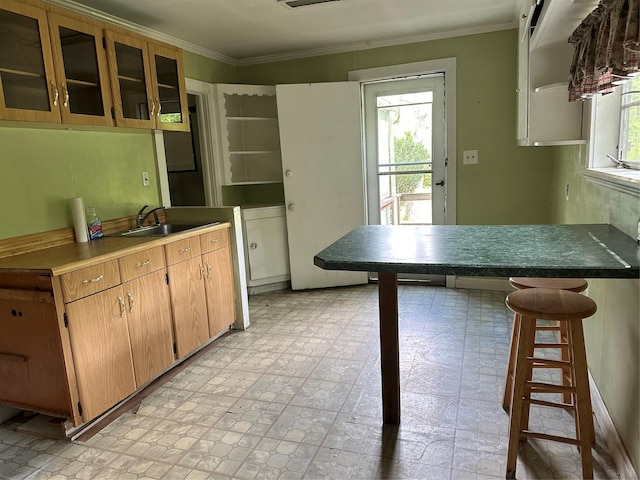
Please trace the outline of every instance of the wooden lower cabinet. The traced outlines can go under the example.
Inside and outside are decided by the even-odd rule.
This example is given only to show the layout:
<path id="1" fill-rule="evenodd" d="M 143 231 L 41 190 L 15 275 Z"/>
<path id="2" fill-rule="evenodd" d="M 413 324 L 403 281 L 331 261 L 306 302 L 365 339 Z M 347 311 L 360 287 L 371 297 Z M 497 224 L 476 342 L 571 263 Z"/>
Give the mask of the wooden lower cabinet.
<path id="1" fill-rule="evenodd" d="M 69 333 L 76 374 L 83 421 L 88 421 L 101 414 L 125 398 L 136 390 L 136 386 L 124 291 L 121 285 L 102 292 L 94 294 L 66 305 Z"/>
<path id="2" fill-rule="evenodd" d="M 59 275 L 28 268 L 0 270 L 0 404 L 64 418 L 76 426 L 96 419 L 171 367 L 178 360 L 193 352 L 227 329 L 235 320 L 234 276 L 228 227 L 142 249 L 123 250 L 121 256 L 83 264 L 74 269 L 66 269 Z M 40 261 L 40 250 L 35 258 Z"/>
<path id="3" fill-rule="evenodd" d="M 67 416 L 72 411 L 59 333 L 55 306 L 52 294 L 48 292 L 2 289 L 0 293 L 0 402 L 26 409 L 31 408 L 54 415 Z"/>
<path id="4" fill-rule="evenodd" d="M 210 337 L 207 316 L 207 306 L 205 286 L 203 280 L 205 273 L 204 268 L 201 263 L 201 256 L 193 258 L 171 265 L 167 268 L 169 277 L 169 288 L 171 301 L 177 357 L 181 358 L 188 354 L 207 341 Z"/>
<path id="5" fill-rule="evenodd" d="M 166 282 L 164 269 L 135 279 L 123 284 L 126 306 L 126 314 L 132 353 L 136 384 L 138 388 L 165 370 L 174 362 L 172 323 L 168 286 Z"/>
<path id="6" fill-rule="evenodd" d="M 207 298 L 207 306 L 210 336 L 213 337 L 229 329 L 234 322 L 236 317 L 233 270 L 232 266 L 230 249 L 228 246 L 205 254 L 202 257 L 207 272 L 205 278 L 205 283 Z"/>

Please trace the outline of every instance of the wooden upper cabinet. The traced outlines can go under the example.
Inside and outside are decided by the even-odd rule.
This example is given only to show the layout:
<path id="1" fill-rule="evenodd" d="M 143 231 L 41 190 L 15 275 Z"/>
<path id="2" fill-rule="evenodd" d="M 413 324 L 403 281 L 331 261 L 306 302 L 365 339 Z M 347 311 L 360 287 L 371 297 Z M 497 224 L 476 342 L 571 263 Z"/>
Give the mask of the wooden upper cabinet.
<path id="1" fill-rule="evenodd" d="M 188 110 L 182 54 L 180 49 L 122 33 L 107 30 L 106 34 L 107 50 L 116 122 L 117 126 L 185 131 L 189 130 Z"/>
<path id="2" fill-rule="evenodd" d="M 158 107 L 156 111 L 157 127 L 165 130 L 182 131 L 189 131 L 189 116 L 184 75 L 182 52 L 179 48 L 172 47 L 154 42 L 149 42 L 151 68 L 153 75 L 155 100 Z"/>
<path id="3" fill-rule="evenodd" d="M 0 119 L 60 123 L 59 97 L 54 70 L 46 11 L 43 9 L 12 0 L 0 0 Z"/>
<path id="4" fill-rule="evenodd" d="M 103 26 L 94 25 L 55 13 L 49 12 L 48 17 L 58 89 L 60 110 L 63 123 L 108 126 L 113 125 L 111 114 L 111 100 L 106 53 L 103 44 Z"/>

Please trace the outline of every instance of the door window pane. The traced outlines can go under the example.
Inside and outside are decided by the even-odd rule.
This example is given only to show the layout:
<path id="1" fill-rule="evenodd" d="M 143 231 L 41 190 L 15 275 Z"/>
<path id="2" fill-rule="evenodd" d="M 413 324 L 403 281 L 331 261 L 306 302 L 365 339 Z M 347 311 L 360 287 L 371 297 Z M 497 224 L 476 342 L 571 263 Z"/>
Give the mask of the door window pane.
<path id="1" fill-rule="evenodd" d="M 49 99 L 49 93 L 46 81 L 44 63 L 38 21 L 39 20 L 4 10 L 0 10 L 0 84 L 3 89 L 6 107 L 11 108 L 44 111 L 51 111 Z"/>
<path id="2" fill-rule="evenodd" d="M 79 114 L 101 116 L 105 115 L 103 104 L 102 93 L 99 75 L 97 55 L 94 36 L 64 27 L 59 27 L 59 34 L 62 50 L 69 101 L 70 113 Z"/>
<path id="3" fill-rule="evenodd" d="M 150 116 L 148 106 L 143 52 L 138 48 L 119 43 L 115 43 L 115 48 L 117 64 L 119 84 L 124 118 L 134 119 L 149 120 Z"/>
<path id="4" fill-rule="evenodd" d="M 182 108 L 180 100 L 180 96 L 177 60 L 155 54 L 155 58 L 159 98 L 161 106 L 160 120 L 164 123 L 183 123 L 182 112 Z"/>

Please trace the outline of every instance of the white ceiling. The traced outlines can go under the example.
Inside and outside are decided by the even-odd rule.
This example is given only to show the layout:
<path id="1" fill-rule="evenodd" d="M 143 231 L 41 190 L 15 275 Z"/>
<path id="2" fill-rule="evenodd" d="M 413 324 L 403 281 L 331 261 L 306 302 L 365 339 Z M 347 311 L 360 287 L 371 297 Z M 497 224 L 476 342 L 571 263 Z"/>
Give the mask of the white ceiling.
<path id="1" fill-rule="evenodd" d="M 198 47 L 230 63 L 254 63 L 261 60 L 295 56 L 299 57 L 326 51 L 358 49 L 381 45 L 403 43 L 463 34 L 517 27 L 518 0 L 344 0 L 290 9 L 273 0 L 77 0 L 71 2 L 65 0 L 64 4 L 75 3 L 107 14 L 106 18 L 113 16 Z M 48 0 L 63 4 L 62 0 Z"/>

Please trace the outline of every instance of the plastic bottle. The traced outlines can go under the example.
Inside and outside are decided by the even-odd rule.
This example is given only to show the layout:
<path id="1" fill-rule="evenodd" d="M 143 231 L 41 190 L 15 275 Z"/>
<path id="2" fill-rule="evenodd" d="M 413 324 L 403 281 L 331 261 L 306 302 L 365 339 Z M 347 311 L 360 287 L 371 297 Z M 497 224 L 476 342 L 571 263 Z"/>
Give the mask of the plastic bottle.
<path id="1" fill-rule="evenodd" d="M 89 236 L 89 240 L 95 240 L 103 236 L 103 232 L 101 220 L 97 215 L 94 207 L 91 206 L 87 208 L 87 221 Z"/>

